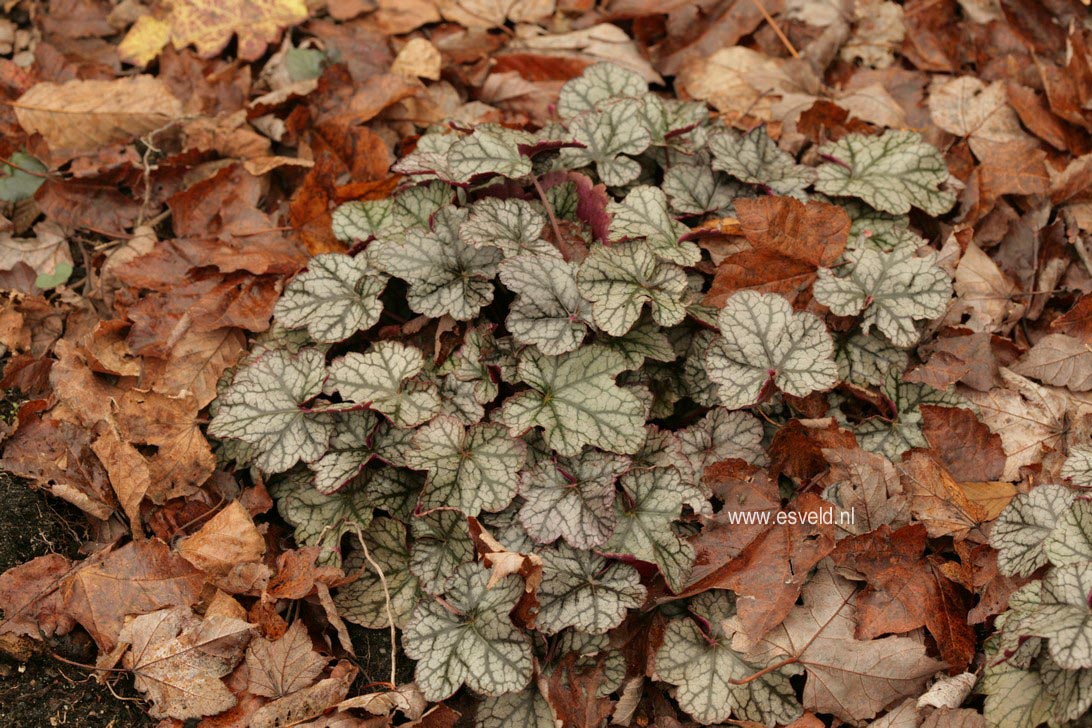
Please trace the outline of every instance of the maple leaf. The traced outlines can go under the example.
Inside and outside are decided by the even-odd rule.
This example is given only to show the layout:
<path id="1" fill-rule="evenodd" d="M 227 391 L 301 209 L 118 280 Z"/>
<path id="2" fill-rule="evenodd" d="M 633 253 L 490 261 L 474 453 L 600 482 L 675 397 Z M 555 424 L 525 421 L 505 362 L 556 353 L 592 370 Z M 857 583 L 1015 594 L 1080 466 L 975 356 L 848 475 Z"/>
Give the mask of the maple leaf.
<path id="1" fill-rule="evenodd" d="M 783 657 L 793 658 L 805 669 L 807 677 L 803 695 L 803 708 L 821 713 L 828 713 L 850 722 L 867 721 L 888 706 L 903 698 L 918 694 L 928 680 L 942 668 L 943 664 L 928 657 L 921 641 L 906 637 L 888 637 L 866 641 L 855 639 L 856 613 L 852 600 L 856 590 L 852 583 L 836 574 L 830 562 L 825 562 L 802 591 L 803 604 L 793 608 L 781 626 L 774 628 L 747 657 L 758 665 Z"/>
<path id="2" fill-rule="evenodd" d="M 218 615 L 206 615 L 202 621 L 196 618 L 188 607 L 174 607 L 136 616 L 122 631 L 119 639 L 130 646 L 123 658 L 125 665 L 135 673 L 135 686 L 147 695 L 152 704 L 150 714 L 154 717 L 184 719 L 216 714 L 234 706 L 237 700 L 220 679 L 228 674 L 242 658 L 251 635 L 252 625 L 242 620 Z"/>
<path id="3" fill-rule="evenodd" d="M 739 199 L 734 202 L 742 231 L 752 248 L 727 256 L 718 266 L 714 279 L 703 301 L 708 305 L 722 306 L 733 291 L 744 289 L 781 294 L 793 299 L 807 290 L 815 280 L 819 267 L 834 265 L 844 250 L 849 236 L 849 221 L 844 212 L 836 206 L 814 201 L 805 204 L 793 198 L 767 196 L 754 199 Z"/>
<path id="4" fill-rule="evenodd" d="M 302 621 L 296 620 L 279 639 L 273 641 L 259 636 L 250 641 L 246 654 L 246 663 L 249 675 L 248 690 L 254 694 L 272 698 L 279 698 L 310 686 L 322 672 L 329 660 L 313 649 L 310 638 Z"/>

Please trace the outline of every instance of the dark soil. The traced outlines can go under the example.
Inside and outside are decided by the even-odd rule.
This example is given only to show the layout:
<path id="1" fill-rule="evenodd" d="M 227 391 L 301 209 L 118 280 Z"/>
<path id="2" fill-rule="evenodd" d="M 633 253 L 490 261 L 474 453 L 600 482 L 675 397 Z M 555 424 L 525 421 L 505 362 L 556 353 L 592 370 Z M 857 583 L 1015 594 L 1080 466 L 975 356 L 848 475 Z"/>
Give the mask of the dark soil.
<path id="1" fill-rule="evenodd" d="M 57 725 L 78 728 L 137 728 L 156 724 L 145 713 L 145 705 L 137 700 L 129 676 L 112 677 L 110 686 L 95 682 L 94 672 L 64 663 L 52 655 L 58 655 L 72 662 L 94 664 L 96 648 L 88 635 L 77 630 L 72 635 L 29 645 L 34 654 L 13 657 L 0 650 L 0 726 L 17 728 L 52 728 Z M 67 504 L 32 490 L 22 481 L 0 471 L 0 572 L 48 552 L 76 558 L 80 542 L 84 538 L 82 514 Z"/>

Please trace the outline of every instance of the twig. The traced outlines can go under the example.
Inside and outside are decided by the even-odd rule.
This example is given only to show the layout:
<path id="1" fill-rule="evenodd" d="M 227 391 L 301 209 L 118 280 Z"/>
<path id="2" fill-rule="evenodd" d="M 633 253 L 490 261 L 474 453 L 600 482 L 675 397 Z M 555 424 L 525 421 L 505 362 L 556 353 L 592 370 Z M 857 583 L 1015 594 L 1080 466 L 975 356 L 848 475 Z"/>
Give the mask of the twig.
<path id="1" fill-rule="evenodd" d="M 793 45 L 767 10 L 761 0 L 752 0 L 752 1 L 785 47 L 794 58 L 799 59 L 800 55 Z"/>
<path id="2" fill-rule="evenodd" d="M 383 590 L 385 601 L 385 609 L 390 631 L 390 657 L 391 663 L 390 684 L 395 685 L 397 681 L 397 666 L 396 662 L 397 642 L 397 636 L 389 589 L 385 575 L 381 567 L 371 556 L 364 539 L 361 529 L 357 526 L 354 530 L 366 560 L 376 572 L 380 581 Z"/>
<path id="3" fill-rule="evenodd" d="M 7 166 L 32 176 L 47 180 L 53 178 L 47 173 L 37 172 L 18 165 L 9 159 L 0 160 L 0 165 Z"/>
<path id="4" fill-rule="evenodd" d="M 545 209 L 556 239 L 559 250 L 564 254 L 564 242 L 559 223 L 552 205 L 546 196 L 545 190 L 542 187 L 536 176 L 532 173 L 529 177 L 541 200 Z"/>

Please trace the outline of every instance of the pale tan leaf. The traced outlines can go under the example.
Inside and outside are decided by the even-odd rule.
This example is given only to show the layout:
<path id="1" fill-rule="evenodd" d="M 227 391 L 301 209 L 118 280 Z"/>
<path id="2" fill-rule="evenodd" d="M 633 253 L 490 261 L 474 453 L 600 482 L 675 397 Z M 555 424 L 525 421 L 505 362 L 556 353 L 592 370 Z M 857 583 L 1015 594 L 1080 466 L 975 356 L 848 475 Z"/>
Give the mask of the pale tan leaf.
<path id="1" fill-rule="evenodd" d="M 439 50 L 425 38 L 413 38 L 399 51 L 391 66 L 392 73 L 412 78 L 422 78 L 432 80 L 439 80 L 442 63 L 442 58 Z"/>
<path id="2" fill-rule="evenodd" d="M 1012 367 L 1012 371 L 1020 375 L 1035 379 L 1045 384 L 1066 387 L 1075 391 L 1085 391 L 1092 390 L 1092 348 L 1077 338 L 1062 334 L 1049 334 L 1037 342 L 1027 354 Z"/>
<path id="3" fill-rule="evenodd" d="M 310 686 L 325 668 L 328 660 L 313 649 L 310 637 L 301 620 L 296 620 L 279 640 L 273 641 L 260 637 L 254 639 L 247 650 L 246 661 L 250 682 L 248 688 L 250 692 L 264 697 L 279 698 Z"/>
<path id="4" fill-rule="evenodd" d="M 60 84 L 46 82 L 34 85 L 13 104 L 18 121 L 26 131 L 41 134 L 54 152 L 79 153 L 93 151 L 108 145 L 127 142 L 167 125 L 181 117 L 182 105 L 163 81 L 145 74 L 111 80 L 75 80 Z"/>
<path id="5" fill-rule="evenodd" d="M 210 574 L 227 575 L 236 565 L 260 561 L 265 549 L 265 542 L 242 503 L 234 500 L 230 505 L 210 519 L 195 533 L 181 541 L 177 547 L 178 553 L 196 567 Z"/>

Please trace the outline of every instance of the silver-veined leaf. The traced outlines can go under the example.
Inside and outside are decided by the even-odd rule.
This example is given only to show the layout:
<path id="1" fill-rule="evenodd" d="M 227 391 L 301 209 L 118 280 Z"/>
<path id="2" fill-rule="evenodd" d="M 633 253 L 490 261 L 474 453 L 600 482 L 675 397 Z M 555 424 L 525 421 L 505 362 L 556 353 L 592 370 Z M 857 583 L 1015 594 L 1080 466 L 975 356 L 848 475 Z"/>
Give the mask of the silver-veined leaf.
<path id="1" fill-rule="evenodd" d="M 406 542 L 406 528 L 397 520 L 390 518 L 377 518 L 362 535 L 370 557 L 383 571 L 383 579 L 368 560 L 358 541 L 345 560 L 344 569 L 348 575 L 360 574 L 356 580 L 339 588 L 334 600 L 341 616 L 368 629 L 381 629 L 389 627 L 388 605 L 397 627 L 403 628 L 420 596 L 417 579 L 408 568 L 410 555 Z"/>
<path id="2" fill-rule="evenodd" d="M 761 423 L 757 418 L 747 413 L 717 407 L 708 412 L 700 421 L 676 433 L 683 452 L 694 471 L 699 477 L 709 465 L 731 458 L 738 458 L 755 465 L 763 465 L 766 461 L 766 453 L 762 446 L 763 430 Z"/>
<path id="3" fill-rule="evenodd" d="M 512 728 L 516 726 L 520 728 L 557 728 L 557 721 L 552 707 L 534 684 L 522 690 L 482 699 L 475 712 L 475 727 L 480 728 Z"/>
<path id="4" fill-rule="evenodd" d="M 1073 484 L 1083 488 L 1092 487 L 1092 447 L 1078 445 L 1071 448 L 1063 465 L 1061 473 L 1062 477 L 1070 480 Z"/>
<path id="5" fill-rule="evenodd" d="M 526 254 L 508 258 L 500 263 L 500 281 L 509 289 L 517 294 L 516 300 L 511 304 L 506 322 L 515 340 L 522 344 L 537 346 L 544 354 L 555 355 L 572 351 L 578 347 L 589 329 L 583 320 L 588 314 L 588 304 L 581 296 L 577 286 L 575 265 L 553 256 L 537 254 Z"/>
<path id="6" fill-rule="evenodd" d="M 619 481 L 628 498 L 616 498 L 617 523 L 614 534 L 601 551 L 612 554 L 626 554 L 657 565 L 671 589 L 678 591 L 683 587 L 693 565 L 694 553 L 692 546 L 674 533 L 672 523 L 679 518 L 687 493 L 678 469 L 656 469 L 628 472 Z"/>
<path id="7" fill-rule="evenodd" d="M 576 548 L 592 548 L 605 542 L 613 532 L 615 524 L 614 500 L 615 496 L 614 480 L 628 467 L 628 458 L 594 450 L 586 450 L 578 456 L 554 460 L 544 459 L 522 474 L 520 482 L 520 495 L 525 499 L 519 511 L 519 519 L 528 534 L 538 543 L 550 543 L 560 538 Z"/>
<path id="8" fill-rule="evenodd" d="M 802 199 L 806 197 L 805 189 L 815 180 L 815 173 L 813 169 L 796 164 L 792 156 L 781 150 L 768 135 L 763 125 L 742 136 L 730 131 L 715 134 L 710 138 L 709 148 L 713 156 L 713 169 L 722 171 L 743 182 L 765 188 L 777 194 L 794 196 Z"/>
<path id="9" fill-rule="evenodd" d="M 403 633 L 402 640 L 406 655 L 417 661 L 415 677 L 424 697 L 430 701 L 440 701 L 450 696 L 464 683 L 476 692 L 493 696 L 522 689 L 530 682 L 532 670 L 532 653 L 529 639 L 512 624 L 508 615 L 523 593 L 522 580 L 514 576 L 507 576 L 491 588 L 487 587 L 489 572 L 477 564 L 464 564 L 454 572 L 444 588 L 445 606 L 434 600 L 427 600 L 416 608 Z"/>
<path id="10" fill-rule="evenodd" d="M 254 463 L 267 473 L 283 472 L 301 460 L 308 462 L 315 460 L 325 452 L 332 430 L 330 414 L 308 411 L 303 405 L 321 393 L 326 374 L 324 354 L 316 349 L 308 348 L 292 354 L 284 350 L 270 350 L 238 369 L 231 384 L 219 397 L 217 410 L 209 425 L 209 433 L 218 437 L 235 438 L 254 447 L 258 454 Z"/>
<path id="11" fill-rule="evenodd" d="M 348 338 L 357 332 L 369 328 L 378 321 L 382 308 L 379 298 L 387 283 L 387 277 L 371 267 L 365 256 L 352 257 L 338 253 L 328 253 L 315 256 L 308 263 L 307 270 L 299 274 L 289 283 L 274 309 L 274 315 L 281 324 L 290 328 L 305 328 L 314 340 L 321 343 L 334 343 Z"/>
<path id="12" fill-rule="evenodd" d="M 683 295 L 687 292 L 687 280 L 684 271 L 676 265 L 657 259 L 650 247 L 639 240 L 616 245 L 596 247 L 584 261 L 577 276 L 580 292 L 592 302 L 592 316 L 596 326 L 612 336 L 620 336 L 626 333 L 639 319 L 645 303 L 649 304 L 652 316 L 659 325 L 670 326 L 682 321 L 687 313 Z"/>
<path id="13" fill-rule="evenodd" d="M 1060 485 L 1046 484 L 1014 497 L 998 517 L 991 532 L 990 543 L 998 552 L 998 567 L 1002 574 L 1009 576 L 1027 576 L 1047 562 L 1045 543 L 1058 523 L 1068 512 L 1075 497 L 1073 492 Z"/>
<path id="14" fill-rule="evenodd" d="M 543 553 L 543 577 L 538 589 L 539 609 L 536 619 L 536 628 L 548 634 L 553 634 L 569 627 L 592 633 L 602 633 L 622 623 L 628 609 L 639 607 L 644 601 L 646 590 L 640 583 L 640 576 L 633 567 L 620 563 L 609 563 L 598 555 L 561 544 L 557 549 Z"/>
<path id="15" fill-rule="evenodd" d="M 306 470 L 292 473 L 271 483 L 270 490 L 281 517 L 295 528 L 295 541 L 302 547 L 316 546 L 320 548 L 318 563 L 340 565 L 342 557 L 341 541 L 345 534 L 362 532 L 371 524 L 373 513 L 373 504 L 369 495 L 363 488 L 351 485 L 331 495 L 324 495 L 313 487 L 310 475 Z"/>
<path id="16" fill-rule="evenodd" d="M 833 342 L 823 322 L 811 313 L 793 311 L 791 304 L 783 296 L 741 290 L 730 297 L 718 315 L 718 326 L 722 336 L 713 342 L 705 358 L 709 379 L 718 385 L 721 402 L 731 410 L 755 404 L 770 381 L 785 393 L 800 397 L 830 388 L 837 382 L 837 367 L 833 358 Z"/>
<path id="17" fill-rule="evenodd" d="M 566 120 L 583 113 L 595 110 L 606 102 L 625 97 L 644 97 L 648 91 L 648 84 L 640 75 L 635 72 L 614 64 L 606 63 L 598 63 L 587 68 L 579 77 L 569 80 L 562 86 L 558 101 L 558 114 Z"/>
<path id="18" fill-rule="evenodd" d="M 365 241 L 373 237 L 388 239 L 401 239 L 407 230 L 415 227 L 428 228 L 431 215 L 450 204 L 453 198 L 453 190 L 449 185 L 435 182 L 427 185 L 418 185 L 404 190 L 392 197 L 381 200 L 348 202 L 335 209 L 332 216 L 332 228 L 336 239 L 348 242 L 356 240 Z"/>
<path id="19" fill-rule="evenodd" d="M 641 122 L 639 117 L 641 101 L 633 99 L 626 99 L 612 103 L 601 111 L 593 111 L 582 114 L 571 121 L 570 130 L 574 138 L 581 146 L 577 148 L 569 147 L 562 149 L 558 161 L 568 168 L 578 168 L 594 165 L 601 182 L 612 187 L 625 185 L 637 179 L 641 169 L 639 162 L 631 157 L 645 151 L 651 143 L 651 135 Z"/>
<path id="20" fill-rule="evenodd" d="M 1050 656 L 1061 667 L 1068 670 L 1086 670 L 1092 667 L 1092 605 L 1089 601 L 1089 596 L 1092 592 L 1092 562 L 1087 561 L 1055 567 L 1049 571 L 1042 582 L 1041 605 L 1030 615 L 1021 621 L 1022 633 L 1045 638 Z"/>
<path id="21" fill-rule="evenodd" d="M 608 203 L 607 210 L 611 217 L 610 234 L 612 241 L 644 239 L 644 247 L 662 260 L 684 266 L 692 266 L 700 260 L 701 254 L 697 246 L 690 242 L 680 242 L 680 238 L 690 230 L 676 220 L 670 212 L 667 197 L 664 191 L 657 187 L 641 185 L 629 191 L 623 201 Z"/>
<path id="22" fill-rule="evenodd" d="M 434 594 L 439 593 L 447 579 L 459 565 L 474 559 L 474 546 L 469 534 L 466 518 L 456 511 L 441 510 L 412 518 L 411 527 L 414 542 L 411 556 L 410 569 L 419 579 L 424 590 Z"/>
<path id="23" fill-rule="evenodd" d="M 441 415 L 418 430 L 406 457 L 409 467 L 429 472 L 421 502 L 421 509 L 454 508 L 469 516 L 476 516 L 482 511 L 500 511 L 508 505 L 518 490 L 518 474 L 524 462 L 525 446 L 522 441 L 512 438 L 503 426 L 493 423 L 482 423 L 466 428 L 455 418 Z"/>
<path id="24" fill-rule="evenodd" d="M 370 440 L 378 421 L 373 413 L 365 411 L 355 411 L 336 415 L 334 434 L 324 455 L 309 465 L 314 474 L 314 486 L 320 492 L 326 494 L 335 492 L 359 474 L 362 469 L 376 455 L 371 447 Z"/>
<path id="25" fill-rule="evenodd" d="M 370 258 L 384 271 L 409 283 L 407 297 L 410 307 L 418 313 L 437 318 L 447 314 L 461 322 L 476 317 L 479 309 L 493 300 L 493 280 L 502 254 L 496 247 L 479 248 L 461 241 L 458 231 L 466 217 L 466 210 L 445 207 L 435 215 L 432 231 L 411 230 L 403 241 L 377 239 L 369 248 Z"/>
<path id="26" fill-rule="evenodd" d="M 952 281 L 948 273 L 936 265 L 936 254 L 932 252 L 925 257 L 916 257 L 911 249 L 903 248 L 884 254 L 866 246 L 846 252 L 844 259 L 845 276 L 838 276 L 829 269 L 820 269 L 818 279 L 814 285 L 814 298 L 840 316 L 855 316 L 865 311 L 860 325 L 866 335 L 874 324 L 896 346 L 911 347 L 919 337 L 914 321 L 937 318 L 944 313 L 952 295 Z"/>
<path id="27" fill-rule="evenodd" d="M 635 452 L 644 440 L 645 407 L 633 393 L 618 386 L 614 380 L 624 367 L 624 359 L 615 352 L 599 347 L 585 347 L 554 358 L 532 349 L 522 351 L 518 367 L 518 380 L 529 386 L 531 390 L 518 393 L 506 400 L 497 419 L 508 427 L 512 435 L 517 436 L 534 427 L 543 427 L 546 443 L 562 456 L 576 456 L 586 444 L 623 455 Z"/>
<path id="28" fill-rule="evenodd" d="M 351 352 L 333 362 L 329 369 L 329 378 L 326 385 L 328 391 L 336 391 L 346 400 L 364 405 L 387 416 L 399 427 L 413 427 L 430 418 L 440 410 L 436 386 L 414 379 L 424 368 L 424 357 L 419 349 L 392 341 L 377 342 L 366 354 Z"/>
<path id="29" fill-rule="evenodd" d="M 827 195 L 859 198 L 879 211 L 895 214 L 906 214 L 914 206 L 932 215 L 941 215 L 950 210 L 955 201 L 955 193 L 942 187 L 950 177 L 945 161 L 936 148 L 924 142 L 918 133 L 902 130 L 889 130 L 878 136 L 849 134 L 838 141 L 820 148 L 820 156 L 829 161 L 818 168 L 815 189 Z"/>
<path id="30" fill-rule="evenodd" d="M 1059 520 L 1043 544 L 1047 558 L 1052 565 L 1059 566 L 1084 562 L 1092 562 L 1092 501 L 1080 499 L 1074 501 L 1071 507 Z"/>
<path id="31" fill-rule="evenodd" d="M 732 200 L 744 196 L 740 184 L 713 170 L 709 158 L 703 153 L 670 165 L 665 173 L 662 188 L 667 195 L 672 209 L 677 213 L 695 215 L 708 213 L 726 214 L 732 211 Z"/>
<path id="32" fill-rule="evenodd" d="M 840 379 L 861 386 L 873 386 L 882 385 L 889 371 L 901 372 L 905 370 L 909 361 L 909 351 L 894 346 L 881 336 L 856 332 L 846 337 L 837 343 L 836 356 Z"/>
<path id="33" fill-rule="evenodd" d="M 460 227 L 459 232 L 462 242 L 475 247 L 494 247 L 500 249 L 505 257 L 528 253 L 560 257 L 558 250 L 541 236 L 548 221 L 546 216 L 526 201 L 513 198 L 503 199 L 489 197 L 474 203 L 467 219 Z"/>
<path id="34" fill-rule="evenodd" d="M 730 639 L 720 626 L 720 622 L 735 612 L 731 594 L 724 591 L 709 591 L 698 595 L 691 603 L 691 609 L 701 617 L 710 632 L 704 635 L 692 618 L 673 619 L 667 625 L 662 644 L 655 658 L 655 674 L 663 680 L 677 686 L 676 698 L 681 708 L 702 724 L 726 723 L 731 717 L 766 725 L 789 724 L 803 712 L 789 678 L 800 671 L 798 667 L 790 666 L 772 670 L 742 685 L 734 685 L 729 681 L 743 679 L 760 672 L 763 666 L 750 663 L 730 646 Z"/>

